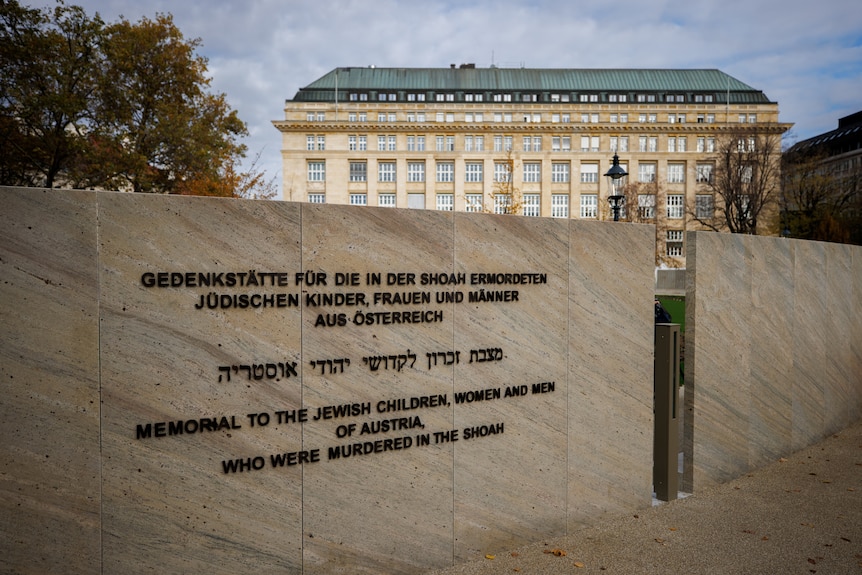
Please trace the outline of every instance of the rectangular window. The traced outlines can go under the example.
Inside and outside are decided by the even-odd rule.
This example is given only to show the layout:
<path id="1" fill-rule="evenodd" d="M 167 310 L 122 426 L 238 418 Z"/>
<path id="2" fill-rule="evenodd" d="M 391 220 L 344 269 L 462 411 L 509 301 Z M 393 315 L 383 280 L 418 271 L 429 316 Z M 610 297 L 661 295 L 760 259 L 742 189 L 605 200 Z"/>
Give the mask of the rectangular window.
<path id="1" fill-rule="evenodd" d="M 679 152 L 686 152 L 687 150 L 687 138 L 685 137 L 678 137 L 677 143 L 677 147 Z"/>
<path id="2" fill-rule="evenodd" d="M 495 162 L 494 167 L 494 182 L 511 182 L 511 174 L 512 170 L 510 162 Z"/>
<path id="3" fill-rule="evenodd" d="M 439 211 L 454 211 L 454 194 L 436 194 L 436 209 Z"/>
<path id="4" fill-rule="evenodd" d="M 467 162 L 465 165 L 465 182 L 483 182 L 483 164 L 480 162 Z"/>
<path id="5" fill-rule="evenodd" d="M 588 136 L 581 136 L 581 151 L 583 152 L 587 152 L 589 151 L 590 141 L 590 137 Z"/>
<path id="6" fill-rule="evenodd" d="M 325 136 L 321 135 L 317 137 L 317 150 L 321 151 L 326 149 L 325 148 Z"/>
<path id="7" fill-rule="evenodd" d="M 356 151 L 357 149 L 357 137 L 354 135 L 349 135 L 348 138 L 349 145 L 348 147 L 350 151 Z"/>
<path id="8" fill-rule="evenodd" d="M 393 135 L 389 136 L 388 137 L 388 151 L 396 151 L 396 147 L 397 137 Z"/>
<path id="9" fill-rule="evenodd" d="M 378 136 L 378 143 L 377 150 L 380 151 L 385 151 L 386 149 L 386 136 Z"/>
<path id="10" fill-rule="evenodd" d="M 446 139 L 446 150 L 444 151 L 448 151 L 450 152 L 455 151 L 455 137 L 453 136 L 447 136 Z"/>
<path id="11" fill-rule="evenodd" d="M 475 139 L 475 151 L 480 152 L 484 151 L 484 136 L 476 136 Z"/>
<path id="12" fill-rule="evenodd" d="M 367 166 L 366 162 L 350 162 L 349 171 L 349 182 L 367 182 Z"/>
<path id="13" fill-rule="evenodd" d="M 349 118 L 349 122 L 356 122 L 357 120 L 357 116 L 356 112 L 351 112 L 348 114 Z"/>
<path id="14" fill-rule="evenodd" d="M 668 137 L 668 152 L 676 152 L 676 137 Z"/>
<path id="15" fill-rule="evenodd" d="M 511 200 L 511 196 L 507 194 L 496 194 L 494 197 L 494 214 L 508 214 L 511 208 L 512 201 Z"/>
<path id="16" fill-rule="evenodd" d="M 580 168 L 580 183 L 596 183 L 599 181 L 598 178 L 599 167 L 597 163 L 583 163 Z"/>
<path id="17" fill-rule="evenodd" d="M 513 137 L 511 136 L 505 136 L 504 139 L 504 151 L 509 152 L 513 150 Z"/>
<path id="18" fill-rule="evenodd" d="M 656 137 L 649 137 L 648 146 L 648 151 L 651 152 L 656 152 L 658 147 L 657 142 L 658 144 L 658 138 Z"/>
<path id="19" fill-rule="evenodd" d="M 644 183 L 648 183 L 656 181 L 656 163 L 640 163 L 638 167 L 639 172 L 638 175 L 638 181 Z"/>
<path id="20" fill-rule="evenodd" d="M 552 183 L 568 183 L 570 180 L 570 164 L 566 162 L 556 162 L 552 164 Z"/>
<path id="21" fill-rule="evenodd" d="M 307 165 L 308 170 L 308 181 L 313 182 L 321 182 L 325 181 L 325 161 L 309 161 Z"/>
<path id="22" fill-rule="evenodd" d="M 651 219 L 655 218 L 655 214 L 656 196 L 652 194 L 638 194 L 638 216 L 642 219 Z"/>
<path id="23" fill-rule="evenodd" d="M 569 218 L 569 196 L 565 194 L 553 194 L 551 200 L 551 218 Z"/>
<path id="24" fill-rule="evenodd" d="M 425 151 L 425 136 L 417 136 L 416 141 L 416 151 Z"/>
<path id="25" fill-rule="evenodd" d="M 366 151 L 367 149 L 367 136 L 363 135 L 359 136 L 358 143 L 358 147 L 359 151 Z"/>
<path id="26" fill-rule="evenodd" d="M 639 136 L 638 140 L 639 144 L 638 151 L 641 152 L 646 152 L 647 150 L 647 137 L 645 136 Z"/>
<path id="27" fill-rule="evenodd" d="M 696 169 L 697 174 L 696 178 L 698 183 L 711 183 L 713 178 L 713 164 L 697 164 Z"/>
<path id="28" fill-rule="evenodd" d="M 440 152 L 445 151 L 445 138 L 442 136 L 436 136 L 436 151 Z"/>
<path id="29" fill-rule="evenodd" d="M 668 194 L 667 199 L 667 217 L 670 219 L 679 219 L 683 218 L 684 212 L 684 195 L 680 194 Z"/>
<path id="30" fill-rule="evenodd" d="M 361 122 L 367 122 L 367 112 L 360 112 L 358 115 L 358 121 Z"/>
<path id="31" fill-rule="evenodd" d="M 685 164 L 681 163 L 668 163 L 668 170 L 667 179 L 668 183 L 683 183 L 685 180 Z"/>
<path id="32" fill-rule="evenodd" d="M 378 195 L 378 206 L 383 207 L 396 207 L 396 194 L 390 193 L 382 193 Z"/>
<path id="33" fill-rule="evenodd" d="M 363 206 L 367 205 L 367 194 L 349 194 L 349 205 L 358 205 Z"/>
<path id="34" fill-rule="evenodd" d="M 524 182 L 541 182 L 541 163 L 535 162 L 525 162 L 523 165 L 523 176 Z"/>
<path id="35" fill-rule="evenodd" d="M 313 193 L 308 195 L 308 203 L 321 204 L 325 204 L 325 194 Z"/>
<path id="36" fill-rule="evenodd" d="M 408 162 L 408 182 L 425 182 L 425 162 Z"/>
<path id="37" fill-rule="evenodd" d="M 528 136 L 524 136 L 526 137 L 523 137 L 523 150 L 524 152 L 528 152 L 532 151 L 532 138 Z"/>
<path id="38" fill-rule="evenodd" d="M 536 217 L 540 216 L 540 194 L 523 194 L 523 216 Z"/>
<path id="39" fill-rule="evenodd" d="M 464 150 L 467 152 L 471 152 L 473 149 L 473 136 L 469 135 L 468 135 L 464 137 Z"/>
<path id="40" fill-rule="evenodd" d="M 305 138 L 307 139 L 306 148 L 307 151 L 312 151 L 314 150 L 315 138 L 313 135 L 309 135 Z"/>
<path id="41" fill-rule="evenodd" d="M 407 151 L 415 151 L 415 136 L 407 136 Z"/>
<path id="42" fill-rule="evenodd" d="M 666 251 L 668 256 L 679 257 L 683 256 L 683 236 L 684 232 L 681 230 L 667 230 Z"/>
<path id="43" fill-rule="evenodd" d="M 695 206 L 696 212 L 696 217 L 700 219 L 710 219 L 714 217 L 714 200 L 712 194 L 697 194 Z"/>
<path id="44" fill-rule="evenodd" d="M 501 136 L 494 136 L 493 139 L 493 148 L 495 152 L 502 152 L 503 150 L 503 137 Z"/>
<path id="45" fill-rule="evenodd" d="M 475 213 L 479 213 L 483 211 L 483 198 L 482 194 L 466 194 L 465 197 L 466 201 L 465 210 L 467 212 Z"/>
<path id="46" fill-rule="evenodd" d="M 598 212 L 598 196 L 595 194 L 582 194 L 580 197 L 580 218 L 585 219 L 596 219 Z"/>
<path id="47" fill-rule="evenodd" d="M 448 183 L 454 181 L 454 162 L 437 162 L 436 167 L 436 182 Z"/>
<path id="48" fill-rule="evenodd" d="M 553 136 L 552 139 L 552 152 L 559 152 L 561 149 L 561 137 L 557 136 Z"/>
<path id="49" fill-rule="evenodd" d="M 378 182 L 396 182 L 396 162 L 379 162 L 378 165 Z"/>

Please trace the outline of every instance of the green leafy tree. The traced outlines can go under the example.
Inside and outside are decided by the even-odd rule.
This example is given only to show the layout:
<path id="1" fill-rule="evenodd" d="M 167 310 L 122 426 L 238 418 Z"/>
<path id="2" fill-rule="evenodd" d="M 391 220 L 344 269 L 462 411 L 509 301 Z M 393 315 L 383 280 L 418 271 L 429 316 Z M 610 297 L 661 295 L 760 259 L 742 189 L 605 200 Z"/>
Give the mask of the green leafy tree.
<path id="1" fill-rule="evenodd" d="M 206 59 L 196 54 L 200 39 L 186 40 L 169 15 L 159 14 L 153 19 L 144 18 L 135 24 L 124 19 L 106 25 L 98 15 L 90 19 L 82 8 L 59 3 L 54 9 L 32 10 L 13 0 L 0 1 L 0 183 L 8 185 L 91 187 L 155 193 L 197 193 L 233 197 L 273 197 L 272 185 L 254 164 L 248 173 L 238 170 L 247 148 L 239 140 L 247 134 L 247 128 L 227 103 L 225 95 L 210 93 Z"/>
<path id="2" fill-rule="evenodd" d="M 39 11 L 23 7 L 19 3 L 3 0 L 0 4 L 0 157 L 0 182 L 11 185 L 38 185 L 53 187 L 75 159 L 86 151 L 86 132 L 92 121 L 100 57 L 98 51 L 103 25 L 98 16 L 90 20 L 80 7 L 59 5 L 52 10 Z"/>

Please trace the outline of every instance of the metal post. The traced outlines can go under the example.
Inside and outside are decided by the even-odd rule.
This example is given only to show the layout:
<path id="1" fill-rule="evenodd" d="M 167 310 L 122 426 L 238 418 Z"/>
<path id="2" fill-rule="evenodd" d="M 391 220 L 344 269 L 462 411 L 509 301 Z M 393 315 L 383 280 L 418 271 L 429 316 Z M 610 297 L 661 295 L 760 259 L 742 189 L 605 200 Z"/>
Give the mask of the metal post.
<path id="1" fill-rule="evenodd" d="M 654 399 L 655 403 L 653 484 L 657 499 L 664 501 L 677 500 L 678 484 L 678 466 L 679 440 L 678 436 L 679 414 L 678 398 L 679 384 L 679 324 L 655 324 Z"/>

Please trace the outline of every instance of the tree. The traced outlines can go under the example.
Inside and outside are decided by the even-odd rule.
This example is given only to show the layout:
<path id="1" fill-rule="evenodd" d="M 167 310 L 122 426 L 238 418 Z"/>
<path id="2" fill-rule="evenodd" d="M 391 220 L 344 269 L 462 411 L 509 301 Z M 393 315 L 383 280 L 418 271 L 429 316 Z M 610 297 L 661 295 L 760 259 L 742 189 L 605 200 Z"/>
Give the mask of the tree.
<path id="1" fill-rule="evenodd" d="M 154 20 L 144 18 L 135 25 L 124 19 L 108 27 L 102 47 L 106 59 L 99 85 L 98 124 L 93 135 L 94 153 L 81 176 L 92 185 L 127 186 L 137 192 L 174 193 L 183 179 L 213 178 L 227 159 L 244 155 L 246 147 L 236 142 L 238 137 L 246 135 L 246 128 L 227 104 L 224 94 L 213 95 L 204 91 L 211 81 L 206 76 L 207 60 L 193 53 L 200 43 L 197 39 L 186 42 L 170 15 L 160 15 Z"/>
<path id="2" fill-rule="evenodd" d="M 197 178 L 181 181 L 177 186 L 176 193 L 183 195 L 194 195 L 228 197 L 251 199 L 273 199 L 277 194 L 277 186 L 274 178 L 266 179 L 265 173 L 256 169 L 261 155 L 258 153 L 248 172 L 238 171 L 235 157 L 227 157 L 222 161 L 221 166 L 216 174 L 206 174 Z"/>
<path id="3" fill-rule="evenodd" d="M 239 163 L 247 149 L 239 140 L 248 133 L 245 125 L 228 105 L 224 94 L 210 94 L 206 59 L 196 54 L 200 39 L 186 40 L 169 15 L 158 14 L 153 20 L 144 18 L 135 24 L 123 19 L 108 26 L 97 15 L 90 19 L 80 6 L 66 6 L 59 0 L 56 9 L 33 10 L 22 7 L 14 0 L 0 0 L 0 184 L 88 187 L 159 193 L 202 193 L 238 197 L 272 197 L 272 185 L 262 173 L 238 171 Z"/>
<path id="4" fill-rule="evenodd" d="M 514 180 L 515 166 L 515 160 L 512 152 L 510 149 L 507 154 L 506 159 L 502 162 L 495 162 L 495 171 L 492 191 L 491 194 L 493 206 L 485 211 L 498 214 L 515 215 L 521 214 L 523 209 L 523 198 L 519 188 L 515 186 Z M 500 174 L 496 174 L 496 165 L 501 163 L 505 165 L 504 173 Z"/>
<path id="5" fill-rule="evenodd" d="M 622 210 L 620 221 L 633 223 L 654 224 L 655 234 L 655 266 L 679 267 L 681 262 L 667 255 L 666 245 L 668 226 L 667 218 L 660 215 L 666 214 L 667 194 L 656 178 L 650 182 L 627 182 L 619 188 L 619 192 L 623 195 Z M 605 219 L 610 219 L 610 204 L 605 204 L 601 210 Z"/>
<path id="6" fill-rule="evenodd" d="M 52 11 L 36 11 L 5 0 L 0 5 L 0 158 L 2 183 L 13 185 L 38 185 L 53 187 L 57 179 L 86 147 L 85 133 L 91 122 L 95 99 L 95 85 L 99 64 L 98 44 L 102 33 L 102 21 L 97 17 L 90 20 L 80 7 L 59 5 Z"/>
<path id="7" fill-rule="evenodd" d="M 701 183 L 701 191 L 711 194 L 714 199 L 714 212 L 698 210 L 689 205 L 687 210 L 692 219 L 707 229 L 746 234 L 765 233 L 772 222 L 769 218 L 777 213 L 780 188 L 780 134 L 771 131 L 761 132 L 737 130 L 719 139 L 712 159 L 714 163 L 712 174 Z"/>
<path id="8" fill-rule="evenodd" d="M 862 172 L 859 168 L 849 169 L 841 162 L 828 162 L 825 150 L 807 147 L 786 151 L 782 157 L 782 223 L 783 233 L 796 238 L 845 243 L 862 243 Z"/>

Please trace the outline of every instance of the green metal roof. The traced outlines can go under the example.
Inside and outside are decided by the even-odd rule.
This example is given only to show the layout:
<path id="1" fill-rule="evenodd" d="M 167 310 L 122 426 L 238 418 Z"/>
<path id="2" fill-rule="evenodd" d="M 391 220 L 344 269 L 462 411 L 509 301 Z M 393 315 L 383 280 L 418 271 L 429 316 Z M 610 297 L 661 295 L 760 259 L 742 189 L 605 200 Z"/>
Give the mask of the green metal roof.
<path id="1" fill-rule="evenodd" d="M 573 69 L 479 68 L 462 66 L 449 68 L 403 68 L 347 67 L 336 68 L 300 90 L 295 96 L 294 101 L 320 101 L 331 98 L 336 85 L 339 93 L 381 91 L 486 92 L 625 93 L 685 93 L 716 94 L 716 101 L 724 102 L 726 94 L 731 93 L 731 102 L 766 103 L 770 102 L 762 92 L 717 69 Z"/>

